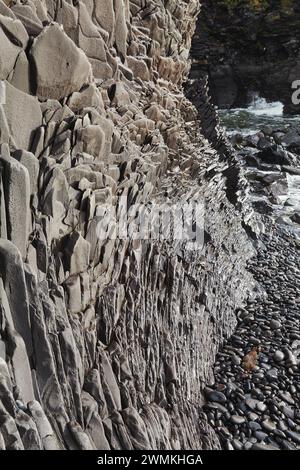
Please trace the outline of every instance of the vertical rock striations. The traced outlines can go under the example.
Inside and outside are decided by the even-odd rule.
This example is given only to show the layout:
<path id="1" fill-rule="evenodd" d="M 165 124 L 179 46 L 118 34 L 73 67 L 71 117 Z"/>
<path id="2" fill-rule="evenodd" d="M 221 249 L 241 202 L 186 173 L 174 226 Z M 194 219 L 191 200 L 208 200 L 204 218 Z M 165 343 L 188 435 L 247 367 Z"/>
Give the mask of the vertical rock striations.
<path id="1" fill-rule="evenodd" d="M 0 76 L 1 82 L 0 133 L 0 446 L 6 449 L 154 449 L 218 447 L 217 437 L 207 424 L 201 409 L 203 402 L 202 390 L 211 376 L 212 365 L 220 344 L 234 330 L 236 310 L 242 305 L 252 282 L 244 267 L 253 250 L 244 230 L 239 206 L 230 202 L 227 176 L 231 163 L 222 157 L 205 138 L 210 112 L 198 106 L 198 112 L 184 95 L 182 85 L 189 71 L 189 50 L 199 7 L 197 0 L 88 0 L 36 0 L 4 2 L 0 0 Z M 109 206 L 119 211 L 123 200 L 129 210 L 135 204 L 205 202 L 205 243 L 189 251 L 184 240 L 174 244 L 170 239 L 139 240 L 101 236 L 98 225 L 104 226 Z"/>

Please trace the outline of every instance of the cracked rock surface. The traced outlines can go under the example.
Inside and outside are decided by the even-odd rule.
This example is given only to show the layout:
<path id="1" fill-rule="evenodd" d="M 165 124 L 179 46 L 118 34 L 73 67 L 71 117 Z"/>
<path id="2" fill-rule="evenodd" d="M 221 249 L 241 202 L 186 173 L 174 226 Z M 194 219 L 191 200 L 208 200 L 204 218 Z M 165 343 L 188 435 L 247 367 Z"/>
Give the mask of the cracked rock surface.
<path id="1" fill-rule="evenodd" d="M 246 263 L 254 251 L 245 230 L 247 210 L 240 208 L 245 189 L 235 161 L 220 151 L 214 112 L 208 102 L 206 84 L 202 83 L 198 91 L 198 109 L 186 98 L 182 85 L 189 72 L 189 50 L 199 8 L 198 0 L 59 0 L 0 1 L 0 382 L 0 449 L 181 449 L 220 448 L 219 440 L 202 410 L 205 386 L 212 378 L 212 366 L 220 346 L 236 326 L 235 312 L 242 306 L 253 285 L 252 275 L 246 271 Z M 136 204 L 205 202 L 205 245 L 189 251 L 184 241 L 173 242 L 169 239 L 145 240 L 99 237 L 98 226 L 108 206 L 118 209 L 121 200 L 125 200 L 128 209 Z"/>

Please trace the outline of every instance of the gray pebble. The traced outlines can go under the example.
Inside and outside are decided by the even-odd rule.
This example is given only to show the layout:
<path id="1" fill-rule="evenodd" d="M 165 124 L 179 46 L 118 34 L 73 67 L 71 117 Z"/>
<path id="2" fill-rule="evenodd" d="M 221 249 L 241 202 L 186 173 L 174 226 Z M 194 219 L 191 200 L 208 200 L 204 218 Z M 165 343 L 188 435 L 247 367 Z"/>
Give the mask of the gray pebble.
<path id="1" fill-rule="evenodd" d="M 273 319 L 270 322 L 270 328 L 274 330 L 279 329 L 281 328 L 281 324 L 280 321 Z"/>
<path id="2" fill-rule="evenodd" d="M 256 406 L 256 409 L 262 412 L 264 412 L 267 408 L 267 406 L 262 402 L 258 402 Z"/>
<path id="3" fill-rule="evenodd" d="M 293 431 L 287 430 L 286 433 L 286 435 L 292 439 L 292 440 L 298 444 L 300 444 L 300 433 L 295 432 Z"/>
<path id="4" fill-rule="evenodd" d="M 261 431 L 256 431 L 255 430 L 254 435 L 259 441 L 264 441 L 268 436 L 267 434 Z"/>
<path id="5" fill-rule="evenodd" d="M 241 424 L 245 423 L 246 419 L 246 418 L 239 415 L 232 415 L 231 418 L 232 423 L 237 424 Z"/>
<path id="6" fill-rule="evenodd" d="M 226 396 L 221 392 L 217 391 L 212 391 L 207 393 L 207 397 L 209 401 L 218 402 L 216 403 L 221 403 L 221 404 L 226 402 L 227 400 Z"/>
<path id="7" fill-rule="evenodd" d="M 277 350 L 274 354 L 274 359 L 276 362 L 280 362 L 283 361 L 285 356 L 283 352 L 279 350 Z"/>
<path id="8" fill-rule="evenodd" d="M 275 430 L 276 428 L 277 427 L 275 422 L 270 420 L 271 419 L 267 419 L 262 422 L 262 427 L 266 430 L 271 432 Z"/>

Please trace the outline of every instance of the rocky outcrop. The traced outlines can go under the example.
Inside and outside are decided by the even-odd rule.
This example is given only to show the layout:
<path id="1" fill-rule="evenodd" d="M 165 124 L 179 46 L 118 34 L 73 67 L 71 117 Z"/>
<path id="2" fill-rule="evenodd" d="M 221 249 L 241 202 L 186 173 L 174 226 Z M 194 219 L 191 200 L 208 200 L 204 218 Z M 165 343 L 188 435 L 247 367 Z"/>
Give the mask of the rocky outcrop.
<path id="1" fill-rule="evenodd" d="M 300 37 L 299 33 L 300 17 L 299 3 L 293 0 L 285 2 L 278 0 L 270 0 L 262 2 L 256 2 L 249 0 L 243 0 L 234 2 L 226 1 L 203 0 L 192 47 L 193 64 L 192 69 L 192 77 L 196 79 L 208 75 L 213 102 L 221 108 L 227 108 L 245 106 L 251 101 L 251 94 L 256 93 L 270 101 L 283 101 L 287 113 L 299 114 L 299 106 L 292 103 L 292 96 L 294 92 L 292 85 L 295 80 L 299 80 L 300 75 L 299 54 Z"/>
<path id="2" fill-rule="evenodd" d="M 219 442 L 201 410 L 204 386 L 212 377 L 212 365 L 220 345 L 231 333 L 236 323 L 235 315 L 251 289 L 252 279 L 245 269 L 253 250 L 245 231 L 239 198 L 229 196 L 240 187 L 234 163 L 220 152 L 208 123 L 214 118 L 210 106 L 196 109 L 184 95 L 182 85 L 189 72 L 189 50 L 199 6 L 197 0 L 116 0 L 112 1 L 38 0 L 4 2 L 0 0 L 1 45 L 0 53 L 1 87 L 0 122 L 0 233 L 0 447 L 8 449 L 138 449 L 219 448 Z M 123 203 L 135 221 L 135 204 L 148 208 L 160 204 L 177 205 L 180 216 L 170 234 L 165 230 L 163 237 L 108 236 L 110 210 L 120 223 Z M 205 207 L 204 242 L 190 246 L 178 233 L 183 220 L 188 220 L 194 229 L 195 221 L 184 208 L 197 203 Z M 200 92 L 206 97 L 207 89 L 204 83 Z"/>

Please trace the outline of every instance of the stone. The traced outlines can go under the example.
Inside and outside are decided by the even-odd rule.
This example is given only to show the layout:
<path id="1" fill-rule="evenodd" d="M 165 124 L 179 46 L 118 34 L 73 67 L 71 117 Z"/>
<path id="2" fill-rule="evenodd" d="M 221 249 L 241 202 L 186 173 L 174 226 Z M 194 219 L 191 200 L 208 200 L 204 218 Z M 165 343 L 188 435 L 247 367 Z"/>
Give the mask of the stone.
<path id="1" fill-rule="evenodd" d="M 294 419 L 295 418 L 295 414 L 294 410 L 287 406 L 284 406 L 280 407 L 281 410 L 284 415 L 291 419 Z"/>
<path id="2" fill-rule="evenodd" d="M 58 25 L 53 24 L 46 27 L 34 41 L 31 51 L 31 55 L 35 65 L 36 71 L 37 95 L 40 99 L 59 99 L 78 91 L 85 85 L 90 83 L 91 79 L 91 67 L 86 57 L 82 51 L 76 47 L 72 40 L 68 37 Z M 61 55 L 57 55 L 57 50 L 61 51 Z"/>
<path id="3" fill-rule="evenodd" d="M 127 53 L 127 35 L 126 12 L 126 8 L 124 8 L 124 0 L 115 0 L 114 4 L 115 16 L 115 42 L 118 53 L 119 52 L 121 59 L 125 60 Z"/>
<path id="4" fill-rule="evenodd" d="M 0 57 L 0 80 L 6 80 L 9 76 L 13 70 L 18 56 L 22 50 L 21 47 L 14 44 L 9 40 L 2 27 L 0 27 L 0 40 L 1 44 Z M 0 25 L 1 26 L 1 21 Z"/>
<path id="5" fill-rule="evenodd" d="M 270 322 L 270 328 L 274 330 L 279 329 L 281 328 L 281 324 L 280 321 L 273 319 Z"/>
<path id="6" fill-rule="evenodd" d="M 258 402 L 256 406 L 256 409 L 259 411 L 264 412 L 267 408 L 266 404 L 262 402 Z"/>
<path id="7" fill-rule="evenodd" d="M 287 430 L 285 431 L 287 436 L 291 438 L 292 440 L 298 444 L 300 444 L 300 433 L 298 432 L 293 431 L 289 430 Z"/>
<path id="8" fill-rule="evenodd" d="M 125 408 L 121 413 L 123 420 L 126 426 L 134 449 L 137 450 L 145 450 L 151 447 L 146 426 L 139 412 L 132 407 L 130 408 Z"/>
<path id="9" fill-rule="evenodd" d="M 23 150 L 16 150 L 11 156 L 21 163 L 27 170 L 29 175 L 30 185 L 30 191 L 31 195 L 37 193 L 38 188 L 38 184 L 39 168 L 40 168 L 38 160 L 33 153 Z"/>
<path id="10" fill-rule="evenodd" d="M 242 424 L 246 422 L 246 418 L 242 416 L 236 415 L 232 415 L 231 418 L 231 420 L 233 424 L 238 424 L 236 425 Z"/>
<path id="11" fill-rule="evenodd" d="M 55 435 L 51 425 L 41 406 L 39 402 L 35 400 L 28 403 L 28 408 L 31 415 L 36 425 L 43 444 L 43 448 L 46 450 L 60 450 L 61 448 Z"/>
<path id="12" fill-rule="evenodd" d="M 251 420 L 248 424 L 249 428 L 253 431 L 257 431 L 261 429 L 261 427 L 259 423 L 252 421 Z"/>
<path id="13" fill-rule="evenodd" d="M 77 131 L 77 138 L 82 144 L 82 151 L 92 155 L 96 158 L 100 158 L 103 154 L 105 146 L 105 134 L 99 125 L 90 125 Z"/>
<path id="14" fill-rule="evenodd" d="M 107 32 L 109 36 L 109 45 L 112 45 L 114 41 L 115 25 L 115 14 L 113 4 L 112 2 L 108 2 L 105 0 L 99 0 L 94 4 L 95 11 L 95 15 L 96 19 L 103 30 Z"/>
<path id="15" fill-rule="evenodd" d="M 5 362 L 6 360 L 6 346 L 5 342 L 0 339 L 0 358 L 4 360 Z"/>
<path id="16" fill-rule="evenodd" d="M 42 113 L 37 98 L 29 95 L 19 90 L 11 85 L 7 82 L 5 82 L 6 87 L 6 98 L 4 106 L 3 104 L 3 109 L 10 133 L 9 141 L 7 138 L 3 139 L 0 142 L 11 142 L 16 148 L 20 149 L 29 150 L 36 130 L 42 125 Z"/>
<path id="17" fill-rule="evenodd" d="M 248 407 L 249 408 L 254 411 L 256 409 L 258 402 L 259 404 L 258 400 L 253 399 L 251 398 L 247 398 L 245 401 L 245 403 Z"/>
<path id="18" fill-rule="evenodd" d="M 0 14 L 7 17 L 14 19 L 15 19 L 15 15 L 14 14 L 9 7 L 12 2 L 12 0 L 2 0 L 0 4 Z"/>
<path id="19" fill-rule="evenodd" d="M 44 190 L 43 198 L 41 198 L 41 201 L 43 209 L 43 213 L 48 215 L 52 217 L 56 225 L 57 230 L 53 232 L 53 237 L 57 237 L 57 238 L 61 235 L 60 231 L 62 219 L 65 217 L 67 208 L 68 208 L 70 203 L 69 188 L 67 180 L 65 174 L 59 167 L 54 169 L 48 181 L 48 185 L 45 185 Z"/>
<path id="20" fill-rule="evenodd" d="M 6 198 L 4 167 L 0 177 L 1 238 L 0 245 L 0 339 L 5 345 L 5 369 L 0 360 L 1 430 L 0 448 L 89 449 L 121 450 L 221 448 L 248 449 L 262 438 L 266 444 L 291 440 L 282 429 L 272 431 L 272 438 L 261 431 L 261 420 L 281 421 L 297 433 L 298 414 L 289 422 L 281 411 L 280 390 L 297 384 L 298 372 L 294 365 L 278 363 L 278 379 L 267 382 L 266 372 L 273 368 L 273 355 L 277 348 L 291 347 L 297 333 L 297 272 L 292 270 L 298 259 L 292 236 L 285 233 L 286 227 L 270 226 L 268 215 L 256 211 L 266 209 L 275 214 L 271 199 L 277 190 L 269 187 L 276 179 L 265 175 L 283 173 L 281 168 L 259 162 L 255 145 L 270 146 L 269 135 L 236 139 L 236 145 L 251 145 L 258 169 L 253 181 L 249 181 L 246 157 L 235 157 L 220 128 L 204 82 L 199 84 L 193 104 L 179 86 L 188 76 L 190 44 L 198 11 L 198 1 L 89 0 L 85 1 L 17 0 L 7 9 L 0 0 L 0 11 L 24 25 L 26 46 L 12 34 L 6 37 L 21 49 L 7 81 L 16 91 L 19 87 L 31 101 L 37 95 L 40 121 L 28 144 L 18 140 L 34 116 L 15 105 L 14 114 L 19 126 L 13 135 L 4 110 L 4 85 L 1 81 L 0 131 L 2 159 L 24 167 L 30 178 L 26 199 L 15 211 L 21 222 L 30 218 L 31 231 L 24 230 L 23 259 L 14 244 L 8 242 L 9 228 L 6 206 L 13 194 Z M 119 218 L 122 199 L 129 210 L 139 204 L 150 210 L 159 203 L 200 201 L 205 198 L 205 253 L 181 240 L 117 237 L 99 233 L 100 220 L 106 229 L 109 207 L 116 209 Z M 240 360 L 253 346 L 262 344 L 258 356 L 259 372 L 241 370 Z M 260 413 L 250 400 L 264 400 L 269 407 Z M 270 319 L 280 319 L 283 329 L 270 330 Z M 211 384 L 211 396 L 203 397 L 204 384 Z M 251 200 L 253 195 L 266 203 L 256 207 Z M 182 221 L 175 221 L 175 227 L 167 227 L 175 234 Z M 282 174 L 282 189 L 287 189 L 287 178 Z M 179 215 L 189 220 L 188 210 Z M 298 388 L 290 392 L 296 397 Z"/>
<path id="21" fill-rule="evenodd" d="M 268 444 L 259 443 L 255 443 L 252 448 L 252 450 L 269 450 L 271 451 L 278 450 L 278 447 Z"/>
<path id="22" fill-rule="evenodd" d="M 89 265 L 90 248 L 90 244 L 83 238 L 81 234 L 75 231 L 66 239 L 65 251 L 66 255 L 65 260 L 65 268 L 69 273 L 70 276 L 83 272 L 87 270 Z"/>
<path id="23" fill-rule="evenodd" d="M 115 82 L 111 87 L 109 91 L 109 95 L 112 105 L 119 107 L 130 106 L 131 102 L 129 94 L 126 89 L 124 84 L 121 82 Z"/>
<path id="24" fill-rule="evenodd" d="M 288 165 L 293 165 L 293 161 L 290 156 L 286 151 L 282 149 L 282 147 L 275 144 L 269 146 L 258 153 L 258 156 L 263 162 L 271 164 Z"/>
<path id="25" fill-rule="evenodd" d="M 115 409 L 119 410 L 122 408 L 120 390 L 118 385 L 114 374 L 109 360 L 105 352 L 106 351 L 101 351 L 101 365 L 103 373 L 102 377 L 105 381 L 103 384 L 103 388 L 106 399 L 109 397 L 112 399 L 111 406 Z M 108 401 L 106 405 L 109 405 Z"/>
<path id="26" fill-rule="evenodd" d="M 7 415 L 3 418 L 3 422 L 1 423 L 0 430 L 2 436 L 5 444 L 5 448 L 8 450 L 24 450 L 24 447 L 15 421 L 11 416 Z"/>
<path id="27" fill-rule="evenodd" d="M 226 396 L 221 392 L 215 391 L 211 391 L 207 393 L 207 397 L 209 401 L 211 401 L 221 403 L 225 403 L 227 400 Z"/>
<path id="28" fill-rule="evenodd" d="M 16 330 L 23 339 L 26 346 L 28 357 L 30 357 L 32 353 L 32 341 L 30 327 L 29 304 L 24 271 L 21 255 L 16 246 L 11 241 L 0 239 L 0 274 L 2 278 L 5 291 L 8 299 L 13 325 Z"/>
<path id="29" fill-rule="evenodd" d="M 26 403 L 34 399 L 35 398 L 33 385 L 32 380 L 30 364 L 25 345 L 24 340 L 21 335 L 16 331 L 9 331 L 10 346 L 13 350 L 11 358 L 16 386 L 18 387 L 21 399 Z M 14 320 L 17 328 L 23 322 L 22 328 L 19 327 L 19 330 L 23 333 L 25 329 L 26 317 L 18 321 L 18 323 Z"/>
<path id="30" fill-rule="evenodd" d="M 13 44 L 23 49 L 23 50 L 27 48 L 29 37 L 27 32 L 22 22 L 16 19 L 0 15 L 0 25 L 7 36 Z"/>
<path id="31" fill-rule="evenodd" d="M 84 432 L 82 428 L 78 423 L 73 421 L 68 423 L 68 428 L 75 440 L 78 446 L 79 451 L 80 450 L 95 450 L 95 448 L 91 442 L 88 435 Z"/>
<path id="32" fill-rule="evenodd" d="M 235 450 L 241 450 L 243 449 L 243 445 L 242 442 L 238 441 L 240 440 L 234 439 L 232 442 L 232 444 Z"/>
<path id="33" fill-rule="evenodd" d="M 15 15 L 21 20 L 27 31 L 30 36 L 36 36 L 42 31 L 43 27 L 41 20 L 37 16 L 35 7 L 31 4 L 21 4 L 19 3 L 12 6 L 11 8 Z"/>
<path id="34" fill-rule="evenodd" d="M 30 69 L 29 62 L 26 55 L 24 51 L 21 51 L 16 61 L 13 72 L 10 82 L 14 87 L 30 95 L 31 88 L 30 79 Z"/>
<path id="35" fill-rule="evenodd" d="M 276 362 L 280 362 L 284 360 L 285 356 L 283 352 L 279 350 L 277 350 L 274 354 L 274 359 Z"/>
<path id="36" fill-rule="evenodd" d="M 134 57 L 128 55 L 127 59 L 127 63 L 130 69 L 132 70 L 134 77 L 138 78 L 144 81 L 149 81 L 150 79 L 150 73 L 148 68 L 144 60 L 142 59 L 138 59 Z"/>
<path id="37" fill-rule="evenodd" d="M 78 112 L 82 110 L 86 107 L 94 107 L 98 109 L 103 109 L 104 107 L 102 96 L 95 86 L 96 85 L 89 85 L 79 92 L 75 92 L 69 97 L 68 104 L 71 110 L 75 112 Z"/>
<path id="38" fill-rule="evenodd" d="M 260 431 L 254 431 L 254 435 L 256 439 L 260 441 L 265 441 L 263 440 L 267 439 L 268 436 L 269 435 L 264 432 Z"/>
<path id="39" fill-rule="evenodd" d="M 28 240 L 31 229 L 30 195 L 30 180 L 28 171 L 26 167 L 11 157 L 5 158 L 0 156 L 0 164 L 3 170 L 4 180 L 4 193 L 6 205 L 6 211 L 7 231 L 8 237 L 16 246 L 24 259 L 26 257 Z"/>
<path id="40" fill-rule="evenodd" d="M 276 369 L 270 369 L 266 371 L 266 376 L 270 381 L 275 380 L 277 380 L 278 372 L 278 370 Z"/>
<path id="41" fill-rule="evenodd" d="M 262 427 L 266 430 L 271 432 L 275 430 L 277 426 L 276 427 L 276 423 L 269 419 L 265 419 L 267 420 L 262 421 Z"/>

